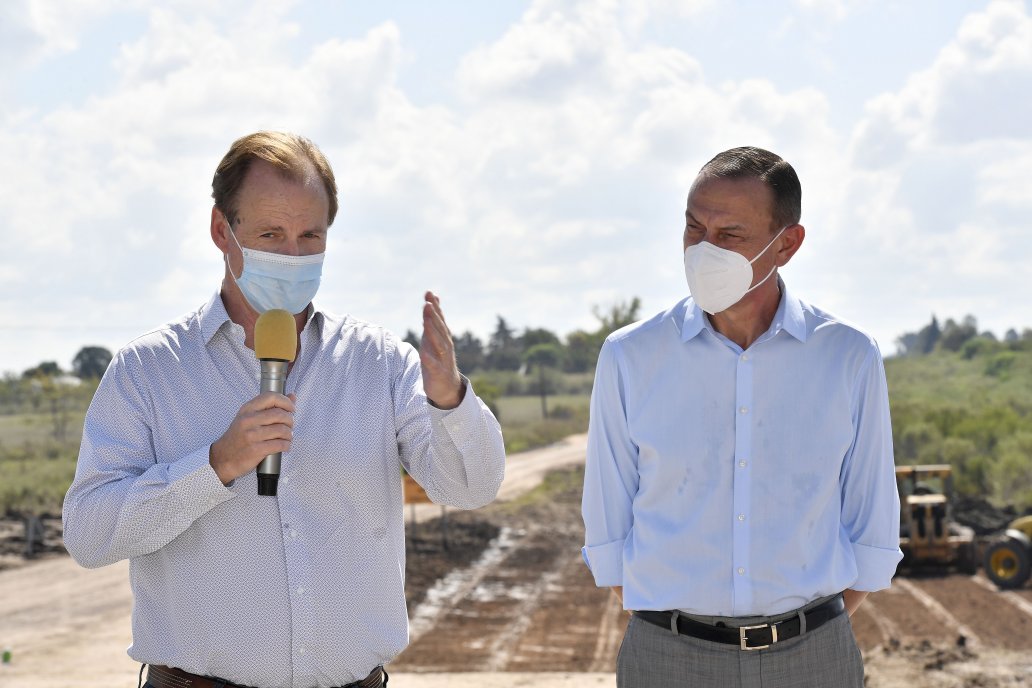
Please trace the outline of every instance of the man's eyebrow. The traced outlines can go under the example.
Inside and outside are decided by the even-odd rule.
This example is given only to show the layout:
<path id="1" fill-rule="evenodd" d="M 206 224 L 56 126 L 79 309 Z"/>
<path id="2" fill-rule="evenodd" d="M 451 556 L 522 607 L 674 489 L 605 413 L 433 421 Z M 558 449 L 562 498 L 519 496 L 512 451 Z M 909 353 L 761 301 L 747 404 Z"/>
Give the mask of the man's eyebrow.
<path id="1" fill-rule="evenodd" d="M 740 231 L 746 228 L 740 224 L 732 224 L 724 226 L 717 227 L 718 230 L 723 231 L 731 230 L 734 231 Z M 685 212 L 686 221 L 702 226 L 695 217 L 687 209 Z"/>

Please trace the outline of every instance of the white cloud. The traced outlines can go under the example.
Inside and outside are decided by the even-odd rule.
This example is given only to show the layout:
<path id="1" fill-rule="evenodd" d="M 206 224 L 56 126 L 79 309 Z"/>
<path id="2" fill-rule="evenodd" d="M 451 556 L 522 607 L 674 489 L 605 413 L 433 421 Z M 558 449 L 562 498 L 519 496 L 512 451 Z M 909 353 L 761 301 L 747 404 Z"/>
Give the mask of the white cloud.
<path id="1" fill-rule="evenodd" d="M 1028 322 L 1028 314 L 1014 310 L 1013 296 L 1028 290 L 1014 265 L 1032 260 L 1032 241 L 1027 234 L 1027 217 L 1032 204 L 1032 188 L 1026 183 L 1032 166 L 1032 21 L 1021 2 L 997 0 L 965 18 L 953 40 L 941 50 L 930 67 L 911 76 L 900 91 L 883 94 L 869 103 L 865 117 L 855 128 L 851 156 L 857 168 L 850 181 L 847 201 L 856 201 L 842 219 L 878 247 L 876 254 L 853 258 L 873 279 L 867 281 L 876 303 L 901 315 L 912 329 L 932 311 L 944 316 L 978 315 L 983 325 L 999 331 Z"/>

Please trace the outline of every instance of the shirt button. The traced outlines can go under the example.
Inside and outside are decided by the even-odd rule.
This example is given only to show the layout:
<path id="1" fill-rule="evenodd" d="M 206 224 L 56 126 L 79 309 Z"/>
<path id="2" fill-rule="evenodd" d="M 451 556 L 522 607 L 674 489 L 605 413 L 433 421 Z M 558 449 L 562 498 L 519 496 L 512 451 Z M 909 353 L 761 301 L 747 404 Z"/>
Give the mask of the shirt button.
<path id="1" fill-rule="evenodd" d="M 738 518 L 739 521 L 744 521 L 746 518 L 745 514 L 739 514 L 737 518 Z"/>
<path id="2" fill-rule="evenodd" d="M 741 460 L 738 465 L 739 465 L 740 468 L 744 468 L 747 466 L 747 462 L 745 460 Z"/>
<path id="3" fill-rule="evenodd" d="M 744 353 L 741 356 L 741 360 L 744 361 L 748 361 L 750 358 L 748 354 Z"/>
<path id="4" fill-rule="evenodd" d="M 296 538 L 297 536 L 297 531 L 295 530 L 291 530 L 289 534 L 291 538 Z"/>
<path id="5" fill-rule="evenodd" d="M 745 571 L 745 569 L 741 567 L 740 566 L 737 570 L 737 573 L 740 575 L 744 575 Z"/>
<path id="6" fill-rule="evenodd" d="M 299 595 L 303 595 L 305 592 L 305 588 L 302 586 L 297 589 L 297 594 Z"/>
<path id="7" fill-rule="evenodd" d="M 287 476 L 283 476 L 281 479 L 281 482 L 285 484 L 289 484 L 290 480 L 291 479 Z"/>
<path id="8" fill-rule="evenodd" d="M 303 655 L 305 652 L 305 648 L 302 647 L 298 649 L 298 653 L 299 655 Z"/>
<path id="9" fill-rule="evenodd" d="M 745 406 L 741 406 L 743 407 L 740 407 L 739 411 L 741 414 L 745 414 L 748 413 L 748 408 Z"/>

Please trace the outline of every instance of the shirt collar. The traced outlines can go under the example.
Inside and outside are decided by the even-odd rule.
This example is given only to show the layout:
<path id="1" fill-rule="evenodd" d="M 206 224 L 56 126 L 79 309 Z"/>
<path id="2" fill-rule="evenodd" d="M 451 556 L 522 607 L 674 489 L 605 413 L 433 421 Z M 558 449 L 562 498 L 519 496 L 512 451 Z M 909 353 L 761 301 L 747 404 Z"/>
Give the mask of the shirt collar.
<path id="1" fill-rule="evenodd" d="M 220 293 L 216 291 L 206 304 L 201 307 L 198 317 L 205 344 L 208 344 L 215 335 L 227 322 L 231 322 Z M 309 306 L 309 317 L 303 332 L 311 326 L 315 328 L 314 334 L 321 340 L 325 313 L 314 301 Z"/>
<path id="2" fill-rule="evenodd" d="M 782 329 L 801 342 L 805 342 L 807 338 L 807 332 L 805 319 L 801 302 L 791 295 L 782 279 L 778 276 L 778 283 L 781 294 L 779 305 L 768 331 L 762 338 L 776 334 Z M 690 296 L 684 303 L 684 316 L 681 332 L 681 338 L 684 343 L 697 336 L 704 328 L 715 332 L 707 316 Z"/>
<path id="3" fill-rule="evenodd" d="M 216 291 L 206 304 L 202 307 L 198 315 L 199 322 L 205 344 L 207 345 L 223 325 L 230 320 L 219 291 Z"/>

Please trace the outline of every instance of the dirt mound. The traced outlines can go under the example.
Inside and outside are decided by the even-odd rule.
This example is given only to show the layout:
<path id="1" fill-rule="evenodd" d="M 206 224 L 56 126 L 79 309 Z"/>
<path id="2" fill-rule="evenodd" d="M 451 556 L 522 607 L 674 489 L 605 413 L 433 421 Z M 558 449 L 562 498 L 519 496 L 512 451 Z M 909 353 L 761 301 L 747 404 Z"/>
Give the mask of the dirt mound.
<path id="1" fill-rule="evenodd" d="M 1018 516 L 1017 510 L 1012 506 L 998 508 L 981 498 L 966 497 L 956 500 L 953 509 L 953 517 L 958 523 L 972 528 L 977 535 L 986 535 L 1003 530 L 1013 520 Z"/>

